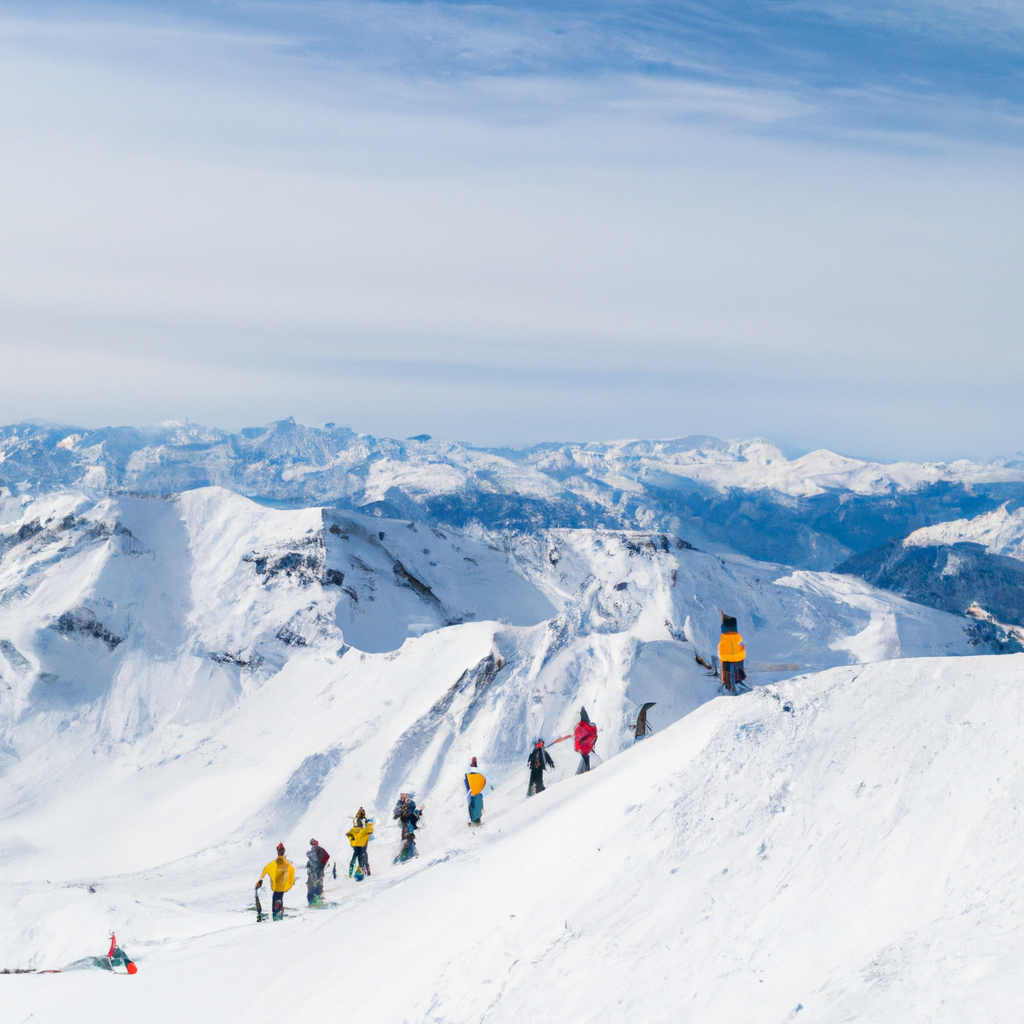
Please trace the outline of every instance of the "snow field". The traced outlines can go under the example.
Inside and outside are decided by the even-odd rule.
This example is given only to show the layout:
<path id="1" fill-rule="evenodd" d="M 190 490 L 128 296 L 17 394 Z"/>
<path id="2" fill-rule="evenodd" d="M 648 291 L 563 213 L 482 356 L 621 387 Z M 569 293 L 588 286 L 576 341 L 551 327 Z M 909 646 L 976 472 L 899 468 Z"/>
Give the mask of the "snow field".
<path id="1" fill-rule="evenodd" d="M 4 979 L 12 1020 L 106 1019 L 115 1011 L 150 1020 L 276 1021 L 331 1016 L 355 1002 L 367 1018 L 408 1022 L 515 1021 L 523 1018 L 580 1021 L 688 1020 L 749 1021 L 1016 1021 L 1021 995 L 1021 811 L 1024 783 L 1019 754 L 1022 658 L 926 659 L 836 669 L 765 688 L 740 699 L 717 698 L 586 776 L 566 780 L 528 801 L 516 781 L 487 801 L 484 828 L 427 826 L 418 861 L 393 869 L 378 852 L 367 883 L 331 882 L 326 896 L 339 904 L 262 925 L 221 903 L 205 883 L 182 912 L 208 931 L 178 938 L 155 903 L 166 881 L 150 873 L 124 882 L 147 907 L 119 938 L 141 966 L 132 982 L 92 972 Z M 266 847 L 251 851 L 252 876 L 269 856 Z M 286 904 L 295 909 L 302 895 L 294 890 Z"/>
<path id="2" fill-rule="evenodd" d="M 0 570 L 0 858 L 8 885 L 0 967 L 58 967 L 104 950 L 111 929 L 142 968 L 133 980 L 88 972 L 4 979 L 12 1021 L 109 1018 L 112 1004 L 147 1020 L 290 1020 L 308 1012 L 331 1016 L 360 994 L 380 1021 L 629 1020 L 888 1020 L 998 1020 L 1019 993 L 1008 965 L 1019 953 L 1018 758 L 1020 658 L 935 657 L 973 653 L 959 618 L 883 593 L 856 579 L 690 550 L 666 534 L 550 529 L 527 535 L 447 530 L 327 509 L 271 510 L 216 487 L 162 500 L 51 495 L 26 506 L 5 498 L 5 536 L 36 520 L 45 527 L 4 549 Z M 368 881 L 328 880 L 328 907 L 305 910 L 303 861 L 311 836 L 347 871 L 349 819 L 360 804 L 379 822 Z M 554 746 L 549 791 L 526 802 L 526 756 L 534 740 L 570 733 L 583 703 L 600 728 L 595 772 L 577 779 L 571 741 Z M 714 652 L 721 608 L 739 617 L 755 691 L 741 698 L 716 698 L 717 683 L 695 659 Z M 298 871 L 287 921 L 255 926 L 251 885 L 282 839 Z M 390 808 L 406 788 L 427 808 L 417 862 L 393 867 L 399 841 Z M 462 777 L 473 754 L 488 778 L 484 829 L 467 829 Z M 629 726 L 646 700 L 657 735 L 634 747 Z"/>

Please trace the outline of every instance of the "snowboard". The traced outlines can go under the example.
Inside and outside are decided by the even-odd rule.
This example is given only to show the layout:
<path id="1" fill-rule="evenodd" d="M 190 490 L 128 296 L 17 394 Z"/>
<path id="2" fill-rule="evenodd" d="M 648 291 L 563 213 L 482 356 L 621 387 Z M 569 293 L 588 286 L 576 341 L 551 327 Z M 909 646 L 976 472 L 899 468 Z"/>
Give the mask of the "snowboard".
<path id="1" fill-rule="evenodd" d="M 410 839 L 403 842 L 403 844 L 398 854 L 393 861 L 394 864 L 403 863 L 415 857 L 417 854 L 414 840 Z"/>
<path id="2" fill-rule="evenodd" d="M 255 893 L 255 901 L 256 917 L 257 923 L 261 922 L 265 919 L 265 915 L 263 913 L 258 889 Z"/>
<path id="3" fill-rule="evenodd" d="M 635 742 L 644 738 L 652 730 L 647 721 L 647 714 L 650 708 L 654 706 L 656 702 L 646 702 L 642 706 L 638 714 L 636 723 L 634 727 L 635 731 Z"/>

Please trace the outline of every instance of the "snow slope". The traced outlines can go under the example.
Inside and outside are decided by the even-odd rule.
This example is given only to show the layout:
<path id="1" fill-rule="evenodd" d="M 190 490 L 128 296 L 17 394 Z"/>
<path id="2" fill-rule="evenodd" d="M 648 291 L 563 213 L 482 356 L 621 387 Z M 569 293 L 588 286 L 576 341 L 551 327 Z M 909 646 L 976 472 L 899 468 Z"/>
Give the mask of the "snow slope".
<path id="1" fill-rule="evenodd" d="M 243 910 L 246 888 L 269 855 L 269 844 L 195 855 L 154 870 L 112 878 L 25 883 L 16 894 L 20 949 L 38 948 L 37 937 L 57 922 L 78 934 L 81 950 L 102 948 L 104 927 L 119 923 L 119 938 L 141 966 L 134 980 L 92 971 L 4 979 L 5 1010 L 13 1021 L 101 1020 L 116 1014 L 157 1023 L 182 1019 L 261 1022 L 357 1015 L 365 1019 L 410 1022 L 711 1020 L 720 1021 L 1016 1021 L 1022 996 L 1021 811 L 1024 787 L 1019 750 L 1024 694 L 1018 684 L 1024 656 L 912 660 L 841 668 L 768 686 L 740 699 L 718 698 L 583 777 L 569 778 L 526 802 L 519 777 L 488 793 L 484 828 L 475 832 L 439 813 L 422 834 L 422 858 L 401 868 L 387 865 L 393 839 L 370 847 L 375 873 L 362 885 L 340 880 L 329 887 L 330 906 L 259 926 Z M 21 922 L 26 904 L 45 922 L 38 930 Z M 65 950 L 55 943 L 37 964 L 57 963 Z"/>
<path id="2" fill-rule="evenodd" d="M 515 693 L 565 669 L 565 710 L 592 678 L 620 688 L 605 718 L 623 722 L 641 700 L 660 699 L 671 720 L 694 706 L 690 698 L 649 697 L 665 674 L 689 679 L 715 651 L 720 608 L 738 615 L 749 645 L 751 670 L 781 665 L 786 672 L 902 655 L 974 653 L 960 621 L 844 578 L 694 551 L 669 535 L 580 530 L 497 535 L 484 531 L 446 532 L 409 523 L 324 509 L 271 510 L 219 488 L 203 488 L 170 499 L 104 498 L 66 492 L 15 504 L 1 528 L 7 540 L 0 568 L 0 739 L 15 767 L 30 751 L 54 744 L 131 742 L 174 727 L 203 726 L 264 686 L 292 663 L 314 659 L 332 667 L 352 647 L 363 655 L 401 652 L 413 638 L 461 623 L 492 622 L 483 632 L 504 637 L 497 651 Z M 432 703 L 485 655 L 481 654 L 426 688 Z M 547 733 L 557 724 L 545 714 L 522 722 L 525 732 Z"/>

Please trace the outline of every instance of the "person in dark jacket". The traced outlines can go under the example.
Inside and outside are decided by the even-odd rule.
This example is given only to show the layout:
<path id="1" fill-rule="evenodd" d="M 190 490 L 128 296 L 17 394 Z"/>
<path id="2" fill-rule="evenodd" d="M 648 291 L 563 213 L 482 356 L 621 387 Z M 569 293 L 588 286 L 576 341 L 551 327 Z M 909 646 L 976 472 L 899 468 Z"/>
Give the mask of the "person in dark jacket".
<path id="1" fill-rule="evenodd" d="M 546 750 L 542 739 L 538 739 L 528 759 L 528 766 L 530 770 L 530 778 L 527 796 L 544 791 L 543 773 L 547 767 L 554 768 L 554 762 Z"/>
<path id="2" fill-rule="evenodd" d="M 595 745 L 598 733 L 597 727 L 591 721 L 585 707 L 580 708 L 580 720 L 574 732 L 574 740 L 575 750 L 581 754 L 581 764 L 576 773 L 588 772 L 591 768 L 590 761 L 590 755 Z"/>
<path id="3" fill-rule="evenodd" d="M 417 807 L 412 795 L 408 793 L 402 793 L 399 800 L 394 809 L 393 818 L 398 819 L 401 825 L 402 843 L 399 853 L 395 859 L 395 863 L 402 862 L 418 855 L 415 844 L 415 833 L 424 810 Z"/>
<path id="4" fill-rule="evenodd" d="M 319 845 L 317 839 L 310 839 L 310 848 L 307 854 L 307 903 L 312 906 L 316 903 L 322 903 L 324 874 L 326 865 L 330 858 L 329 853 Z"/>

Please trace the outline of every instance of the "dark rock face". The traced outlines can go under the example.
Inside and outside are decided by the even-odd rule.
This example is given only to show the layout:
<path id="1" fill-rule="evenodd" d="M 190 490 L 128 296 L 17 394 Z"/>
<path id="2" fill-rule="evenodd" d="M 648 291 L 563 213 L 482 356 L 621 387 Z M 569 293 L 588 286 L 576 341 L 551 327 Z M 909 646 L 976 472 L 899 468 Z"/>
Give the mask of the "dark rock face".
<path id="1" fill-rule="evenodd" d="M 123 637 L 117 636 L 103 625 L 96 617 L 92 611 L 86 608 L 76 608 L 63 613 L 57 620 L 52 627 L 65 636 L 77 633 L 89 636 L 102 641 L 111 651 L 123 642 Z"/>
<path id="2" fill-rule="evenodd" d="M 998 623 L 984 620 L 976 620 L 965 628 L 969 641 L 973 645 L 995 653 L 1019 653 L 1024 651 L 1024 644 L 1016 634 L 1006 627 Z"/>
<path id="3" fill-rule="evenodd" d="M 878 587 L 898 594 L 918 603 L 962 615 L 972 604 L 978 604 L 1001 622 L 1024 626 L 1024 562 L 1003 556 L 987 554 L 983 546 L 970 543 L 930 547 L 904 547 L 900 540 L 891 542 L 849 558 L 836 568 L 837 572 L 855 575 Z"/>
<path id="4" fill-rule="evenodd" d="M 244 557 L 243 561 L 253 564 L 257 575 L 267 584 L 282 576 L 300 586 L 307 587 L 317 582 L 327 585 L 342 585 L 344 574 L 336 573 L 329 580 L 325 575 L 325 549 L 322 534 L 317 533 L 298 545 L 299 550 L 283 550 L 270 553 L 252 553 Z"/>
<path id="5" fill-rule="evenodd" d="M 25 524 L 18 530 L 13 539 L 13 543 L 20 543 L 31 538 L 42 531 L 43 527 L 38 520 Z"/>

